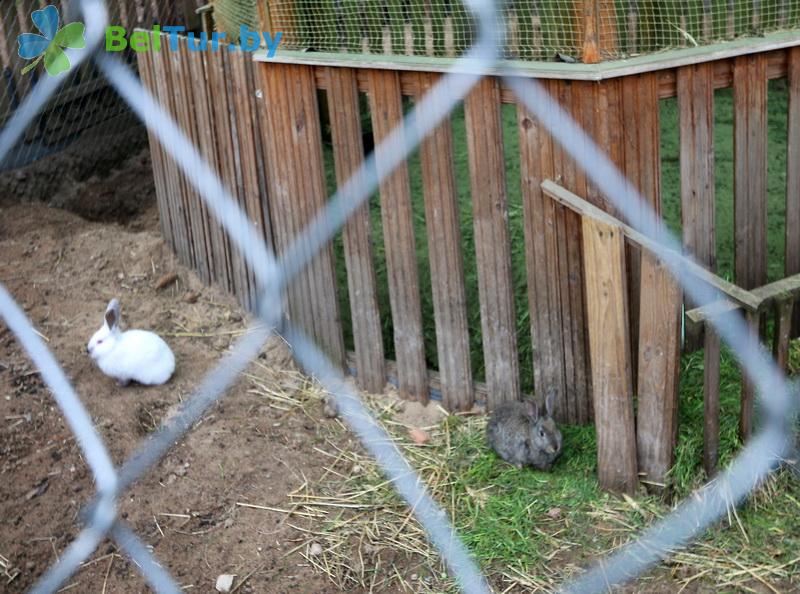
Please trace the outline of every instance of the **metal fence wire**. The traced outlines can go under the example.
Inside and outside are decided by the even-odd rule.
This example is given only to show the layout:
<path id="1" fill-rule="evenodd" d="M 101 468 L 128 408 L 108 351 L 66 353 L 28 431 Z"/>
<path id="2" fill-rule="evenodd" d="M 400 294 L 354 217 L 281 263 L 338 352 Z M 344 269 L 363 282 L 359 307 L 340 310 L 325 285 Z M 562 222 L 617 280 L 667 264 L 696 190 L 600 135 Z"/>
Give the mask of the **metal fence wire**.
<path id="1" fill-rule="evenodd" d="M 273 332 L 278 332 L 289 342 L 299 363 L 332 395 L 342 416 L 412 510 L 463 591 L 473 593 L 491 592 L 489 585 L 439 505 L 384 431 L 319 348 L 284 319 L 281 297 L 287 285 L 388 175 L 456 106 L 500 55 L 503 41 L 493 0 L 468 0 L 468 7 L 482 27 L 477 42 L 377 149 L 392 159 L 376 169 L 374 155 L 339 189 L 316 218 L 279 258 L 257 237 L 244 214 L 191 142 L 141 85 L 126 63 L 99 50 L 109 15 L 103 0 L 80 0 L 80 8 L 86 28 L 87 49 L 69 51 L 73 70 L 90 58 L 133 111 L 143 120 L 191 181 L 251 267 L 260 289 L 256 322 L 200 384 L 175 417 L 148 438 L 120 468 L 116 469 L 85 408 L 55 359 L 6 289 L 0 284 L 0 314 L 38 368 L 75 435 L 94 477 L 97 493 L 81 515 L 85 528 L 31 590 L 36 593 L 54 593 L 93 552 L 103 539 L 111 537 L 135 563 L 149 585 L 157 592 L 178 593 L 180 589 L 143 543 L 116 514 L 116 502 L 121 493 L 153 466 L 226 390 Z M 745 497 L 795 452 L 792 423 L 797 405 L 797 386 L 791 386 L 745 325 L 741 315 L 712 321 L 718 333 L 734 352 L 749 378 L 757 385 L 764 418 L 762 427 L 727 469 L 634 540 L 561 588 L 565 592 L 599 592 L 633 579 L 699 534 Z M 722 296 L 687 272 L 681 246 L 609 159 L 533 79 L 506 77 L 505 82 L 560 143 L 631 225 L 657 242 L 656 255 L 665 262 L 692 302 L 706 305 Z M 66 78 L 43 77 L 0 133 L 0 157 L 2 161 Z"/>

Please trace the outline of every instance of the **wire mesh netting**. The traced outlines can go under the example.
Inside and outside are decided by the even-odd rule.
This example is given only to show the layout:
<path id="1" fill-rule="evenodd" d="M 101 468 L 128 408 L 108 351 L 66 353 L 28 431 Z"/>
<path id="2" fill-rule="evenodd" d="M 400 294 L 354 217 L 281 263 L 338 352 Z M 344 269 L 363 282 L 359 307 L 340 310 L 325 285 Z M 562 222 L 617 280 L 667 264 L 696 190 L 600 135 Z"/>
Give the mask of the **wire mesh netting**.
<path id="1" fill-rule="evenodd" d="M 584 50 L 584 32 L 588 22 L 595 28 L 600 56 L 604 59 L 615 59 L 667 49 L 698 45 L 796 27 L 800 24 L 800 3 L 796 0 L 776 0 L 769 2 L 758 0 L 632 0 L 628 1 L 592 0 L 588 2 L 569 0 L 511 0 L 503 5 L 502 20 L 505 37 L 503 56 L 507 58 L 546 60 L 569 57 L 580 61 Z M 433 56 L 455 56 L 461 54 L 475 42 L 477 32 L 476 23 L 463 3 L 454 0 L 269 0 L 269 10 L 273 29 L 284 33 L 282 49 Z"/>
<path id="2" fill-rule="evenodd" d="M 252 31 L 259 31 L 259 21 L 258 0 L 217 0 L 214 4 L 213 14 L 214 18 L 215 26 L 217 30 L 226 32 L 228 39 L 234 43 L 239 43 L 240 27 L 245 26 Z"/>
<path id="3" fill-rule="evenodd" d="M 149 550 L 116 514 L 116 501 L 124 491 L 153 466 L 223 394 L 275 330 L 290 344 L 297 360 L 332 395 L 344 420 L 379 463 L 389 482 L 405 500 L 464 592 L 490 592 L 490 587 L 458 537 L 449 519 L 381 426 L 318 347 L 284 320 L 282 305 L 285 288 L 390 173 L 413 153 L 420 140 L 444 120 L 482 77 L 481 73 L 496 61 L 498 40 L 491 28 L 482 28 L 475 45 L 461 61 L 459 72 L 443 76 L 416 105 L 403 122 L 377 148 L 387 157 L 378 168 L 372 154 L 278 258 L 260 239 L 248 219 L 192 143 L 143 87 L 123 60 L 98 50 L 108 18 L 103 0 L 81 0 L 88 50 L 70 50 L 74 70 L 92 57 L 101 73 L 186 175 L 242 255 L 259 285 L 258 320 L 206 377 L 174 416 L 141 444 L 117 470 L 79 398 L 50 351 L 7 291 L 0 284 L 0 316 L 38 367 L 77 440 L 95 479 L 97 493 L 83 513 L 84 529 L 35 586 L 33 592 L 55 592 L 106 537 L 113 538 L 157 592 L 181 591 Z M 791 422 L 797 406 L 796 394 L 737 314 L 712 322 L 720 336 L 731 346 L 749 378 L 759 387 L 764 420 L 761 432 L 748 443 L 731 466 L 670 514 L 563 589 L 570 592 L 600 592 L 631 579 L 698 535 L 743 498 L 795 451 Z M 601 150 L 535 80 L 509 76 L 504 81 L 633 226 L 652 239 L 654 249 L 694 303 L 707 304 L 723 298 L 719 292 L 692 275 L 678 242 Z M 0 132 L 0 157 L 5 157 L 56 93 L 62 78 L 42 77 Z M 495 18 L 492 1 L 473 0 L 469 6 L 477 15 L 476 22 L 488 23 Z"/>
<path id="4" fill-rule="evenodd" d="M 129 129 L 140 125 L 129 109 L 90 62 L 81 68 L 72 70 L 37 118 L 31 124 L 18 144 L 0 165 L 0 170 L 16 168 L 64 149 L 90 130 L 94 135 L 112 136 L 126 133 Z M 51 4 L 59 8 L 60 26 L 80 19 L 76 0 L 63 0 L 59 3 L 49 3 L 36 0 L 17 0 L 12 7 L 5 9 L 0 17 L 0 66 L 2 70 L 2 87 L 0 91 L 0 123 L 6 121 L 46 74 L 44 65 L 41 61 L 26 72 L 25 68 L 32 65 L 33 60 L 25 60 L 19 56 L 18 35 L 26 33 L 40 34 L 32 18 L 33 12 Z M 148 0 L 113 0 L 109 5 L 109 24 L 122 27 L 129 33 L 136 27 L 149 28 L 154 24 L 187 24 L 186 6 L 179 2 L 155 2 Z M 128 64 L 135 64 L 135 53 L 128 48 L 118 53 Z"/>

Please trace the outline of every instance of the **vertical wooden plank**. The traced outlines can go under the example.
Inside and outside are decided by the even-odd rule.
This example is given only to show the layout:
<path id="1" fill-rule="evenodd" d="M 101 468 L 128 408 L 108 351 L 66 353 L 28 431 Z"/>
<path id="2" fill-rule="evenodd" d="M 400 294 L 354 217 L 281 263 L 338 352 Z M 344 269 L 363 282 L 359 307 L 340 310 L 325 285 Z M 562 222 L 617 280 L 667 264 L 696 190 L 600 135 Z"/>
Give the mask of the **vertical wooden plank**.
<path id="1" fill-rule="evenodd" d="M 789 349 L 791 337 L 791 330 L 792 314 L 794 303 L 790 298 L 777 303 L 776 308 L 776 317 L 774 341 L 773 351 L 777 364 L 784 373 L 788 372 L 789 356 Z"/>
<path id="2" fill-rule="evenodd" d="M 568 231 L 567 240 L 569 266 L 568 283 L 571 317 L 573 322 L 570 336 L 573 362 L 572 375 L 572 388 L 569 392 L 568 402 L 571 422 L 586 423 L 590 421 L 590 404 L 591 400 L 589 359 L 586 332 L 584 284 L 580 216 L 567 210 L 565 214 L 566 227 Z M 588 103 L 593 100 L 595 83 L 591 82 L 571 81 L 568 86 L 571 92 L 571 114 L 580 125 L 591 134 L 594 119 L 592 110 L 588 108 Z M 577 194 L 584 197 L 588 195 L 588 182 L 581 164 L 570 158 L 573 165 L 571 171 L 572 178 L 569 183 Z"/>
<path id="3" fill-rule="evenodd" d="M 374 263 L 372 236 L 368 204 L 364 204 L 349 219 L 344 228 L 343 239 L 348 281 L 358 384 L 364 390 L 375 393 L 383 390 L 386 380 L 382 331 L 377 296 L 377 284 Z M 327 68 L 328 87 L 327 96 L 331 119 L 331 127 L 337 184 L 341 188 L 364 161 L 364 154 L 357 84 L 355 70 L 347 68 Z"/>
<path id="4" fill-rule="evenodd" d="M 166 188 L 166 173 L 164 167 L 164 158 L 161 147 L 152 130 L 153 126 L 152 120 L 148 120 L 149 124 L 147 129 L 158 209 L 161 233 L 168 245 L 175 251 L 174 239 L 172 235 L 172 224 L 170 219 L 169 198 Z M 140 78 L 145 87 L 154 97 L 157 93 L 154 73 L 153 52 L 145 52 L 139 57 L 138 64 Z"/>
<path id="5" fill-rule="evenodd" d="M 423 400 L 427 398 L 427 373 L 425 360 L 418 273 L 413 226 L 413 216 L 407 164 L 404 162 L 382 180 L 380 188 L 381 208 L 395 346 L 400 390 L 404 397 Z M 397 71 L 368 71 L 369 97 L 376 150 L 376 166 L 379 174 L 385 173 L 385 163 L 389 155 L 378 149 L 379 144 L 402 120 L 403 114 L 400 81 Z"/>
<path id="6" fill-rule="evenodd" d="M 240 172 L 242 183 L 242 204 L 251 224 L 259 236 L 272 246 L 268 232 L 264 227 L 263 204 L 259 176 L 257 138 L 260 134 L 259 120 L 253 108 L 252 98 L 255 93 L 248 71 L 254 69 L 252 58 L 244 52 L 230 53 L 231 79 L 231 90 L 234 108 L 233 113 L 238 126 L 237 135 L 240 159 Z M 248 269 L 247 276 L 250 292 L 248 300 L 251 308 L 255 305 L 257 297 L 257 286 L 253 271 Z"/>
<path id="7" fill-rule="evenodd" d="M 788 50 L 787 58 L 788 66 L 788 91 L 789 95 L 788 118 L 787 179 L 785 276 L 800 273 L 800 167 L 796 167 L 800 160 L 800 47 L 795 47 Z M 800 302 L 795 303 L 792 330 L 792 337 L 800 337 Z"/>
<path id="8" fill-rule="evenodd" d="M 709 325 L 705 331 L 704 342 L 704 435 L 703 464 L 706 474 L 709 478 L 715 474 L 718 461 L 720 421 L 720 353 L 721 349 L 720 338 Z"/>
<path id="9" fill-rule="evenodd" d="M 642 196 L 646 198 L 642 185 L 643 172 L 639 157 L 642 144 L 652 131 L 644 128 L 644 116 L 649 106 L 642 105 L 639 91 L 640 85 L 640 75 L 621 78 L 623 120 L 626 124 L 622 128 L 624 166 L 623 171 L 632 186 L 641 192 Z M 629 328 L 632 359 L 632 382 L 637 382 L 639 323 L 641 256 L 638 246 L 628 244 L 626 248 L 626 265 L 629 309 L 630 319 Z M 637 208 L 635 193 L 631 190 L 624 200 L 629 204 Z M 627 221 L 627 217 L 622 218 Z"/>
<path id="10" fill-rule="evenodd" d="M 265 97 L 270 97 L 262 140 L 266 150 L 270 195 L 274 208 L 271 214 L 276 243 L 284 250 L 325 203 L 327 194 L 325 182 L 317 97 L 313 67 L 270 63 L 260 65 Z M 292 321 L 316 339 L 336 365 L 345 366 L 345 352 L 340 320 L 332 250 L 329 243 L 314 256 L 309 264 L 296 278 L 289 288 L 289 308 Z"/>
<path id="11" fill-rule="evenodd" d="M 556 281 L 558 285 L 560 302 L 557 306 L 561 309 L 561 330 L 563 337 L 563 345 L 566 386 L 565 392 L 554 400 L 554 415 L 571 423 L 576 409 L 574 402 L 576 380 L 575 373 L 578 368 L 575 361 L 574 334 L 582 321 L 577 319 L 573 310 L 572 293 L 574 282 L 580 272 L 580 265 L 574 262 L 575 242 L 579 240 L 580 231 L 576 227 L 581 223 L 577 215 L 561 205 L 555 205 L 555 223 L 557 252 L 556 259 L 558 274 Z M 558 143 L 553 143 L 553 158 L 556 175 L 568 189 L 575 190 L 575 162 Z M 556 97 L 562 109 L 572 112 L 571 81 L 551 80 L 550 84 L 552 95 Z"/>
<path id="12" fill-rule="evenodd" d="M 753 423 L 755 396 L 755 386 L 742 370 L 741 401 L 739 428 L 740 439 L 744 442 L 748 440 L 753 431 Z M 752 336 L 757 338 L 759 335 L 759 314 L 752 312 L 747 312 L 745 315 L 748 326 Z"/>
<path id="13" fill-rule="evenodd" d="M 189 78 L 190 74 L 188 64 L 190 57 L 186 41 L 181 41 L 177 52 L 166 52 L 171 56 L 172 88 L 176 110 L 177 122 L 186 135 L 193 144 L 197 145 L 197 137 L 195 127 L 195 118 L 196 114 L 191 96 L 189 92 Z M 191 230 L 191 250 L 193 258 L 193 267 L 207 283 L 209 278 L 203 223 L 200 214 L 200 204 L 202 200 L 195 187 L 187 176 L 181 175 L 188 222 Z"/>
<path id="14" fill-rule="evenodd" d="M 734 60 L 733 82 L 734 108 L 734 166 L 735 274 L 736 284 L 746 289 L 751 289 L 764 285 L 767 279 L 766 223 L 767 189 L 767 97 L 766 54 L 755 54 L 738 57 Z"/>
<path id="15" fill-rule="evenodd" d="M 602 488 L 631 494 L 635 492 L 638 480 L 637 473 L 636 439 L 634 423 L 627 319 L 624 239 L 619 228 L 585 217 L 582 221 L 588 325 L 591 358 L 598 459 L 598 479 Z"/>
<path id="16" fill-rule="evenodd" d="M 247 136 L 248 130 L 252 131 L 253 122 L 246 118 L 248 114 L 240 112 L 237 108 L 245 97 L 243 88 L 239 94 L 234 87 L 235 76 L 234 71 L 234 63 L 243 57 L 249 58 L 242 53 L 219 52 L 223 59 L 227 114 L 227 132 L 229 136 L 231 161 L 229 168 L 229 187 L 240 208 L 248 217 L 252 221 L 247 203 L 243 161 L 248 158 L 243 155 L 244 143 L 243 138 Z M 237 247 L 232 250 L 232 261 L 236 270 L 237 287 L 235 293 L 241 305 L 247 309 L 252 309 L 251 299 L 252 291 L 252 272 L 248 268 L 244 255 Z M 232 249 L 235 244 L 231 243 Z"/>
<path id="17" fill-rule="evenodd" d="M 650 252 L 642 249 L 641 258 L 641 290 L 638 380 L 637 441 L 639 472 L 644 474 L 644 480 L 653 485 L 667 487 L 667 474 L 674 461 L 674 449 L 677 433 L 678 384 L 680 367 L 681 292 L 665 265 Z"/>
<path id="18" fill-rule="evenodd" d="M 208 69 L 209 83 L 212 89 L 210 96 L 210 115 L 214 123 L 214 141 L 216 149 L 216 158 L 217 172 L 223 184 L 235 198 L 236 193 L 233 146 L 230 132 L 229 111 L 225 62 L 225 52 L 206 52 L 206 58 Z M 220 260 L 228 290 L 238 298 L 242 281 L 240 277 L 241 268 L 239 264 L 240 258 L 238 252 L 231 244 L 228 234 L 220 225 L 218 232 L 223 235 L 217 245 L 221 249 Z"/>
<path id="19" fill-rule="evenodd" d="M 482 328 L 483 348 L 486 372 L 486 381 L 490 396 L 489 406 L 495 406 L 505 401 L 520 399 L 518 356 L 516 338 L 516 315 L 514 305 L 504 159 L 499 86 L 497 79 L 485 77 L 475 87 L 465 100 L 464 104 L 470 172 Z"/>
<path id="20" fill-rule="evenodd" d="M 439 365 L 443 399 L 447 410 L 468 410 L 474 405 L 468 323 L 458 199 L 453 161 L 453 144 L 451 122 L 448 118 L 422 141 L 420 152 L 424 190 L 426 219 Z M 437 82 L 438 74 L 419 73 L 417 101 Z"/>
<path id="21" fill-rule="evenodd" d="M 176 253 L 184 264 L 189 265 L 191 260 L 189 255 L 186 232 L 186 220 L 183 204 L 179 173 L 173 160 L 163 151 L 164 158 L 162 164 L 164 171 L 165 186 L 169 213 L 169 220 L 172 226 L 172 236 Z M 154 77 L 156 98 L 164 110 L 171 115 L 175 114 L 170 87 L 171 77 L 169 71 L 169 57 L 165 51 L 160 53 L 153 53 Z"/>
<path id="22" fill-rule="evenodd" d="M 561 311 L 556 274 L 555 257 L 556 253 L 554 221 L 555 205 L 541 190 L 541 181 L 554 178 L 553 141 L 541 122 L 528 111 L 523 102 L 517 104 L 518 129 L 520 136 L 520 163 L 521 185 L 525 224 L 524 229 L 529 308 L 531 312 L 531 329 L 533 344 L 534 383 L 536 392 L 543 395 L 552 388 L 556 393 L 556 403 L 563 403 L 566 387 L 563 340 L 561 329 Z M 565 415 L 557 407 L 557 421 L 565 421 Z"/>
<path id="23" fill-rule="evenodd" d="M 196 52 L 188 55 L 189 78 L 193 100 L 194 112 L 193 116 L 196 122 L 197 147 L 206 163 L 217 172 L 216 143 L 216 137 L 214 123 L 210 106 L 211 82 L 207 77 L 207 69 L 205 63 L 205 57 L 203 52 Z M 220 226 L 203 201 L 197 210 L 203 227 L 202 236 L 205 241 L 205 249 L 207 256 L 207 267 L 209 282 L 216 282 L 225 286 L 223 267 L 227 270 L 227 265 L 221 262 L 222 249 L 221 244 L 223 237 Z"/>
<path id="24" fill-rule="evenodd" d="M 681 209 L 684 246 L 693 254 L 696 260 L 712 271 L 716 271 L 715 198 L 714 98 L 713 79 L 713 63 L 706 63 L 679 68 L 677 72 L 677 88 L 680 119 L 680 155 Z"/>

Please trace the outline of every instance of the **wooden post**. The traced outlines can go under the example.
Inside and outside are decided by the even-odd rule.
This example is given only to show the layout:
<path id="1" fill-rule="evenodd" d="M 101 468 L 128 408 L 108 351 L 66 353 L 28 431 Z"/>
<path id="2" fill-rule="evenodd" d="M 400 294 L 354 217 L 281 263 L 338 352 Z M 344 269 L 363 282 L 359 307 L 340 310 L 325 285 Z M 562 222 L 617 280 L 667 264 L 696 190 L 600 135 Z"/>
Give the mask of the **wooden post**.
<path id="1" fill-rule="evenodd" d="M 620 228 L 584 215 L 582 219 L 587 309 L 595 419 L 597 435 L 598 477 L 601 488 L 631 494 L 635 492 L 638 483 L 636 446 L 632 394 L 624 264 L 625 257 L 623 236 Z"/>
<path id="2" fill-rule="evenodd" d="M 773 352 L 778 365 L 785 374 L 788 370 L 789 358 L 789 349 L 791 337 L 791 328 L 792 314 L 794 302 L 792 299 L 786 299 L 776 303 L 776 319 Z"/>
<path id="3" fill-rule="evenodd" d="M 597 36 L 597 31 L 598 27 L 596 10 L 597 8 L 597 0 L 582 0 L 582 31 L 583 35 L 582 44 L 582 62 L 588 64 L 594 64 L 601 61 L 599 46 Z"/>
<path id="4" fill-rule="evenodd" d="M 516 313 L 514 303 L 507 201 L 499 82 L 496 78 L 484 77 L 475 87 L 464 101 L 471 184 L 483 345 L 487 384 L 491 398 L 489 405 L 494 406 L 504 401 L 518 400 L 520 396 L 518 355 L 516 339 Z"/>
<path id="5" fill-rule="evenodd" d="M 800 169 L 797 165 L 800 161 L 800 47 L 795 47 L 788 50 L 788 72 L 787 76 L 789 91 L 788 124 L 786 219 L 785 277 L 800 273 Z M 792 328 L 792 337 L 800 337 L 800 302 L 795 304 Z"/>
<path id="6" fill-rule="evenodd" d="M 382 180 L 380 187 L 381 211 L 383 225 L 389 288 L 400 390 L 404 397 L 425 401 L 428 396 L 427 372 L 422 331 L 422 321 L 410 185 L 407 164 L 404 162 Z M 374 138 L 376 146 L 376 168 L 379 173 L 386 173 L 383 163 L 388 156 L 377 147 L 402 120 L 403 115 L 400 79 L 397 71 L 381 70 L 372 70 L 367 72 Z"/>
<path id="7" fill-rule="evenodd" d="M 710 477 L 715 474 L 718 461 L 719 439 L 720 393 L 720 352 L 721 346 L 719 337 L 711 327 L 707 326 L 705 330 L 704 363 L 704 437 L 703 464 L 706 475 Z"/>
<path id="8" fill-rule="evenodd" d="M 368 392 L 377 393 L 384 389 L 386 381 L 382 330 L 377 295 L 377 283 L 374 265 L 373 244 L 368 202 L 347 220 L 343 235 L 348 281 L 358 384 Z M 327 95 L 331 117 L 331 127 L 337 183 L 341 188 L 364 161 L 364 154 L 356 74 L 353 68 L 327 68 L 328 90 Z"/>
<path id="9" fill-rule="evenodd" d="M 637 442 L 639 469 L 649 484 L 662 488 L 667 487 L 667 475 L 674 461 L 674 450 L 677 432 L 678 385 L 680 362 L 681 291 L 662 262 L 644 248 L 641 253 L 641 290 L 638 379 Z"/>
<path id="10" fill-rule="evenodd" d="M 734 180 L 735 274 L 736 284 L 745 289 L 752 289 L 766 284 L 767 262 L 767 226 L 766 221 L 767 199 L 767 62 L 765 53 L 739 57 L 734 60 L 733 83 L 734 107 Z"/>
<path id="11" fill-rule="evenodd" d="M 632 55 L 638 53 L 638 23 L 639 19 L 638 0 L 629 0 L 628 4 L 627 21 L 627 52 Z"/>
<path id="12" fill-rule="evenodd" d="M 754 406 L 756 393 L 755 386 L 742 369 L 741 396 L 741 403 L 739 427 L 739 435 L 742 442 L 746 442 L 752 433 L 753 429 Z M 759 337 L 759 314 L 754 312 L 747 312 L 745 316 L 749 330 L 754 338 Z"/>
<path id="13" fill-rule="evenodd" d="M 463 244 L 461 238 L 458 198 L 453 160 L 452 122 L 448 118 L 423 140 L 420 149 L 426 213 L 426 220 L 437 343 L 437 349 L 443 401 L 447 410 L 468 410 L 474 405 L 469 334 L 463 263 Z M 427 73 L 418 73 L 417 102 L 437 82 L 438 75 Z M 489 405 L 494 403 L 491 397 Z"/>

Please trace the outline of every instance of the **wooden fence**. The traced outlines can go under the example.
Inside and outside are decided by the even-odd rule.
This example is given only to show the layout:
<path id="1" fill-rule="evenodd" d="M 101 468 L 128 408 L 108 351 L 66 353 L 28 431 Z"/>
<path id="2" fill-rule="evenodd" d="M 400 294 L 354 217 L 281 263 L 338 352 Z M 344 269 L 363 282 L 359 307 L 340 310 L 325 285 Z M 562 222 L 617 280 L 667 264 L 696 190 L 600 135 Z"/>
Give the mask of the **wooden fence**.
<path id="1" fill-rule="evenodd" d="M 332 247 L 325 248 L 288 289 L 288 315 L 318 341 L 337 364 L 350 366 L 364 390 L 379 391 L 392 376 L 405 396 L 426 401 L 431 385 L 440 390 L 447 409 L 466 410 L 478 399 L 492 405 L 521 397 L 516 319 L 526 304 L 515 303 L 510 252 L 504 139 L 501 127 L 501 105 L 516 99 L 496 78 L 486 78 L 471 92 L 464 106 L 486 383 L 472 381 L 461 233 L 453 160 L 454 145 L 452 123 L 445 121 L 420 147 L 427 236 L 415 238 L 409 174 L 405 164 L 385 179 L 379 190 L 396 362 L 385 361 L 369 210 L 363 207 L 346 225 L 342 236 L 355 353 L 346 353 Z M 327 195 L 318 90 L 326 90 L 336 180 L 342 183 L 364 158 L 359 92 L 368 95 L 376 143 L 403 117 L 403 97 L 417 97 L 438 79 L 436 73 L 255 62 L 240 52 L 190 52 L 183 43 L 179 52 L 140 54 L 141 78 L 173 114 L 219 173 L 268 242 L 281 252 L 324 203 Z M 586 249 L 599 227 L 544 193 L 542 183 L 549 179 L 608 214 L 616 215 L 579 167 L 520 104 L 517 109 L 526 270 L 535 386 L 556 388 L 556 416 L 561 422 L 587 424 L 599 415 L 613 423 L 620 413 L 611 403 L 622 394 L 638 393 L 640 407 L 650 393 L 676 390 L 678 303 L 660 266 L 634 242 L 595 240 L 592 253 L 625 253 L 625 260 L 614 265 L 614 278 L 625 277 L 609 303 L 597 302 L 598 270 Z M 788 77 L 789 121 L 786 220 L 786 277 L 800 272 L 800 48 L 788 48 L 598 81 L 547 80 L 545 86 L 589 133 L 655 208 L 661 211 L 659 99 L 677 96 L 680 112 L 680 173 L 684 242 L 712 273 L 715 269 L 715 231 L 713 90 L 732 86 L 735 103 L 735 280 L 741 288 L 751 290 L 766 284 L 766 80 Z M 252 277 L 192 188 L 155 143 L 151 143 L 163 234 L 184 262 L 196 269 L 205 281 L 222 284 L 250 308 L 255 299 Z M 606 380 L 593 361 L 593 340 L 587 321 L 599 308 L 623 308 L 627 323 L 608 329 L 604 341 L 626 336 L 620 360 L 631 370 L 623 385 L 606 385 L 598 402 L 597 382 Z M 419 241 L 428 241 L 439 371 L 426 369 L 416 248 Z M 761 298 L 699 269 L 711 281 L 759 312 Z M 650 458 L 662 460 L 651 473 L 654 483 L 663 478 L 665 449 L 660 440 Z M 673 410 L 654 397 L 653 417 L 661 428 Z M 705 339 L 714 353 L 713 333 Z M 787 329 L 785 305 L 781 329 Z"/>

